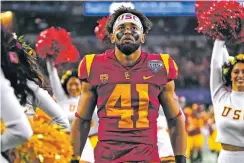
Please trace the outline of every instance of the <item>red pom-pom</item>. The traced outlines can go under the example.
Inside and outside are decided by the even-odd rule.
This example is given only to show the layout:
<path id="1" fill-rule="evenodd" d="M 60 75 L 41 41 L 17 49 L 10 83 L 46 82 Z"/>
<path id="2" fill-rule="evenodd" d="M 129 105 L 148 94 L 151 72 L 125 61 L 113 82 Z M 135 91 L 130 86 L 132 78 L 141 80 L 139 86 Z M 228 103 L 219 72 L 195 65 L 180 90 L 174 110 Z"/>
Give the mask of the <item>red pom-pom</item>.
<path id="1" fill-rule="evenodd" d="M 241 38 L 243 34 L 242 30 L 244 27 L 243 20 L 244 22 L 244 5 L 243 7 L 240 3 L 233 1 L 218 1 L 210 2 L 203 1 L 199 2 L 196 2 L 195 7 L 198 20 L 198 24 L 197 31 L 202 33 L 209 37 L 216 38 L 217 35 L 222 35 L 226 37 L 227 41 L 231 41 L 233 40 L 240 39 Z"/>
<path id="2" fill-rule="evenodd" d="M 202 13 L 207 12 L 213 4 L 213 1 L 197 1 L 195 4 L 195 9 L 196 15 L 198 19 L 199 20 Z"/>
<path id="3" fill-rule="evenodd" d="M 94 31 L 96 35 L 96 36 L 99 40 L 103 40 L 105 36 L 106 33 L 105 28 L 106 25 L 110 17 L 111 16 L 106 16 L 108 17 L 104 17 L 96 22 L 99 24 L 95 27 Z"/>
<path id="4" fill-rule="evenodd" d="M 61 63 L 70 62 L 76 62 L 79 57 L 79 54 L 75 46 L 73 46 L 72 41 L 70 37 L 70 35 L 65 29 L 61 28 L 57 28 L 51 27 L 41 32 L 39 36 L 37 37 L 36 46 L 36 51 L 39 56 L 46 59 L 47 55 L 54 56 L 55 60 L 54 62 L 57 64 Z"/>
<path id="5" fill-rule="evenodd" d="M 58 64 L 65 62 L 63 61 L 68 62 L 76 62 L 79 57 L 79 53 L 75 46 L 74 45 L 70 45 L 65 47 L 68 49 L 62 50 L 61 50 L 59 54 L 56 58 L 56 59 L 55 63 Z"/>

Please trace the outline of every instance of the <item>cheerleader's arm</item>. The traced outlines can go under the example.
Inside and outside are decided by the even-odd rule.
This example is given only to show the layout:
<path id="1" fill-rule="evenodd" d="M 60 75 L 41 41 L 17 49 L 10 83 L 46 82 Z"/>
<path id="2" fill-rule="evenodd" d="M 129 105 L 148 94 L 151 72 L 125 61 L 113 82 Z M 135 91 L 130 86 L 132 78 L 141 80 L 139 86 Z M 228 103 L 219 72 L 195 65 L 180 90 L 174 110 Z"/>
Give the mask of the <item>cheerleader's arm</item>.
<path id="1" fill-rule="evenodd" d="M 49 78 L 53 92 L 56 99 L 58 103 L 66 99 L 67 97 L 66 93 L 65 93 L 61 84 L 61 82 L 59 78 L 57 70 L 52 64 L 52 62 L 50 58 L 47 58 L 47 69 L 49 74 Z"/>
<path id="2" fill-rule="evenodd" d="M 225 61 L 227 61 L 228 57 L 228 53 L 226 48 L 225 46 L 225 42 L 220 40 L 215 40 L 215 41 L 212 53 L 211 63 L 210 82 L 210 88 L 212 99 L 215 102 L 220 100 L 220 99 L 227 91 L 224 84 L 222 76 L 222 67 Z M 227 55 L 226 53 L 227 51 Z"/>
<path id="3" fill-rule="evenodd" d="M 52 98 L 48 93 L 47 91 L 43 89 L 38 86 L 33 82 L 32 81 L 28 81 L 28 85 L 30 89 L 34 92 L 36 97 L 35 101 L 35 105 L 39 107 L 41 109 L 51 117 L 53 122 L 60 125 L 65 128 L 68 128 L 69 126 L 69 122 L 67 116 L 66 116 L 64 111 Z"/>
<path id="4" fill-rule="evenodd" d="M 1 118 L 3 121 L 6 128 L 6 130 L 1 136 L 1 152 L 3 152 L 9 149 L 11 149 L 17 146 L 18 145 L 22 144 L 30 138 L 33 134 L 33 132 L 30 124 L 25 114 L 24 113 L 24 109 L 20 104 L 14 93 L 13 89 L 10 85 L 10 83 L 4 76 L 1 71 Z"/>

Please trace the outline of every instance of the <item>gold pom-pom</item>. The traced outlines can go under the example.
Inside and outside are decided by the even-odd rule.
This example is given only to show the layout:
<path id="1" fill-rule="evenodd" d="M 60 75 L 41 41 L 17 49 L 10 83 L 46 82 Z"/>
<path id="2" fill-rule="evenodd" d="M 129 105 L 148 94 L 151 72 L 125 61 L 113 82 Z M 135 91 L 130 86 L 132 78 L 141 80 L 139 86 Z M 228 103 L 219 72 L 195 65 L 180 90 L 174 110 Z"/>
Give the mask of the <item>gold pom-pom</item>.
<path id="1" fill-rule="evenodd" d="M 44 122 L 44 119 L 40 118 L 41 119 L 37 119 L 34 121 L 30 119 L 29 120 L 29 121 L 32 127 L 34 133 L 32 137 L 26 142 L 22 145 L 18 146 L 16 149 L 16 158 L 17 158 L 14 163 L 30 163 L 34 162 L 47 163 L 69 163 L 72 158 L 73 151 L 70 137 L 66 132 L 62 130 L 58 130 L 59 126 L 56 124 L 48 124 Z"/>
<path id="2" fill-rule="evenodd" d="M 48 123 L 52 121 L 52 120 L 44 111 L 37 107 L 35 111 L 35 115 L 33 116 L 33 120 L 36 121 L 41 119 L 46 123 Z"/>

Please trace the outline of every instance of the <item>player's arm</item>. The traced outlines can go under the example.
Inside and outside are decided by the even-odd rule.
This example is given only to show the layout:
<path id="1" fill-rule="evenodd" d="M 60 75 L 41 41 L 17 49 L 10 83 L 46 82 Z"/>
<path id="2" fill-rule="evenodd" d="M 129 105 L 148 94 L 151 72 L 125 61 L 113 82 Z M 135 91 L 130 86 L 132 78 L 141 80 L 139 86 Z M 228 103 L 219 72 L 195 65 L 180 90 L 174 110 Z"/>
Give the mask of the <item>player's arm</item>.
<path id="1" fill-rule="evenodd" d="M 81 96 L 79 102 L 75 119 L 73 120 L 71 134 L 71 138 L 73 146 L 74 152 L 74 156 L 78 158 L 81 154 L 85 145 L 88 135 L 90 129 L 90 125 L 92 117 L 97 101 L 96 102 L 97 98 L 95 91 L 89 83 L 85 82 L 83 82 L 82 85 L 82 89 Z"/>
<path id="2" fill-rule="evenodd" d="M 175 86 L 174 81 L 169 81 L 164 87 L 162 92 L 160 93 L 159 98 L 160 103 L 162 106 L 164 110 L 165 115 L 167 119 L 168 125 L 170 132 L 171 142 L 176 159 L 176 163 L 185 163 L 186 161 L 185 155 L 186 149 L 186 136 L 185 123 L 185 119 L 183 114 L 180 108 L 175 91 Z"/>

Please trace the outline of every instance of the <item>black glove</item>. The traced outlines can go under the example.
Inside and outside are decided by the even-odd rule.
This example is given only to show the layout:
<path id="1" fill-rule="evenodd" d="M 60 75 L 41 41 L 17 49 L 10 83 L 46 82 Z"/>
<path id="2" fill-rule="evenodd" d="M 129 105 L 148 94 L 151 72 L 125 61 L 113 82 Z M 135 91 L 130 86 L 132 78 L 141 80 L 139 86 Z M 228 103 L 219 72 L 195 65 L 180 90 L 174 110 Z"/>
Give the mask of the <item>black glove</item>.
<path id="1" fill-rule="evenodd" d="M 79 163 L 79 160 L 71 160 L 71 162 L 69 163 Z"/>
<path id="2" fill-rule="evenodd" d="M 178 163 L 186 163 L 186 156 L 182 155 L 176 155 L 175 158 L 175 162 Z"/>
<path id="3" fill-rule="evenodd" d="M 79 163 L 80 160 L 80 156 L 77 156 L 73 155 L 71 160 L 70 163 Z"/>

